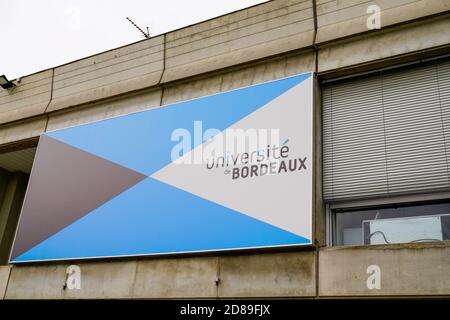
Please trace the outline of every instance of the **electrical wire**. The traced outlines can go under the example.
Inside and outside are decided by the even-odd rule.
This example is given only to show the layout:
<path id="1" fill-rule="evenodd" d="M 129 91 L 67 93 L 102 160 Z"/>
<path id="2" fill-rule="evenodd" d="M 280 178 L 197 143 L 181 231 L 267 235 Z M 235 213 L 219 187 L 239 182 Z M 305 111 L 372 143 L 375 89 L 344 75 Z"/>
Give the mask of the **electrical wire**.
<path id="1" fill-rule="evenodd" d="M 386 236 L 383 232 L 378 230 L 370 234 L 366 237 L 366 240 L 370 240 L 372 237 L 373 236 L 377 234 L 381 234 L 386 244 L 390 244 L 392 243 L 388 241 Z M 425 238 L 421 239 L 418 239 L 407 242 L 407 243 L 411 243 L 429 241 L 441 241 L 441 239 Z"/>
<path id="2" fill-rule="evenodd" d="M 372 237 L 373 236 L 377 234 L 381 234 L 384 239 L 384 240 L 386 244 L 390 244 L 390 243 L 387 239 L 385 235 L 382 231 L 376 231 L 370 234 L 366 237 L 366 240 L 370 240 Z"/>

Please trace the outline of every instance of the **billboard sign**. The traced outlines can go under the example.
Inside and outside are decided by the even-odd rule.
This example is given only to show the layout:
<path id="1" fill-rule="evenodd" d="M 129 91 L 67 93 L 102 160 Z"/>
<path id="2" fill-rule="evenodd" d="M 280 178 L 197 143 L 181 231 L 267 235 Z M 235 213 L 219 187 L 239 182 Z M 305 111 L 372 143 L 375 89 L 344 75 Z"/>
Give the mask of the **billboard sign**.
<path id="1" fill-rule="evenodd" d="M 183 253 L 311 244 L 312 232 L 312 107 L 313 81 L 311 72 L 270 82 L 91 123 L 45 133 L 40 138 L 10 259 L 11 263 L 56 260 Z"/>

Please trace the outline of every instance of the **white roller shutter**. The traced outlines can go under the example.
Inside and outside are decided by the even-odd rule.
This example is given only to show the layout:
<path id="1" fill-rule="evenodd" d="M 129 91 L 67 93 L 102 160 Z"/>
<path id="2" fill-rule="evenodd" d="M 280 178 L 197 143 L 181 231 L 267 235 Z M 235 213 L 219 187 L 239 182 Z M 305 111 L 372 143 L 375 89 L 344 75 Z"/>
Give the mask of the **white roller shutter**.
<path id="1" fill-rule="evenodd" d="M 362 198 L 446 190 L 450 189 L 449 165 L 450 159 L 450 61 L 430 63 L 412 67 L 386 71 L 350 79 L 325 84 L 322 91 L 323 113 L 323 169 L 324 197 L 327 201 Z"/>

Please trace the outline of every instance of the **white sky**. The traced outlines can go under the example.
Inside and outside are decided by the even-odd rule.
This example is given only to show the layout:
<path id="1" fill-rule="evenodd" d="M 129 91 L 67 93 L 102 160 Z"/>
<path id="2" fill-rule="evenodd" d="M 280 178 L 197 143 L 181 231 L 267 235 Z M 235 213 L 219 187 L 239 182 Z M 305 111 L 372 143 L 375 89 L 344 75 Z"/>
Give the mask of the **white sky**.
<path id="1" fill-rule="evenodd" d="M 94 54 L 137 41 L 142 40 L 143 36 L 124 18 L 129 17 L 143 29 L 148 26 L 152 37 L 153 36 L 259 3 L 265 2 L 265 0 L 0 0 L 0 75 L 5 74 L 10 80 Z"/>

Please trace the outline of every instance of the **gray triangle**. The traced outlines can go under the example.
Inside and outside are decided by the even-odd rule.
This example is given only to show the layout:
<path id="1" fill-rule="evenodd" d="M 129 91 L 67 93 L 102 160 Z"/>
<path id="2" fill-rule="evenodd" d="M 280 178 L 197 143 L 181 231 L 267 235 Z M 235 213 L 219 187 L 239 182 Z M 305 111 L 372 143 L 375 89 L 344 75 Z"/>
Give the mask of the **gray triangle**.
<path id="1" fill-rule="evenodd" d="M 134 171 L 44 135 L 40 139 L 36 156 L 22 211 L 11 258 L 14 259 L 38 244 L 111 199 L 146 178 L 143 174 Z"/>

